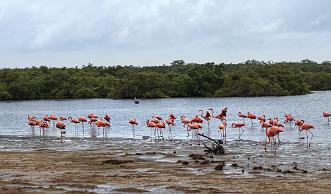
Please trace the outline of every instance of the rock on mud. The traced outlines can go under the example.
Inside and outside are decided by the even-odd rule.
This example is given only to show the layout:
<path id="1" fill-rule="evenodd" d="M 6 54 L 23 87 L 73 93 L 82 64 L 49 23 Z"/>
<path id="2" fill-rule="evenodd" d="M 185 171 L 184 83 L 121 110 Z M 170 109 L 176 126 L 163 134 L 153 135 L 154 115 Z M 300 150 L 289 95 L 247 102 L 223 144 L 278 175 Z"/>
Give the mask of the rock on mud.
<path id="1" fill-rule="evenodd" d="M 114 159 L 110 159 L 108 160 L 102 161 L 102 164 L 106 164 L 117 165 L 128 163 L 132 163 L 134 161 L 130 160 L 124 160 Z"/>
<path id="2" fill-rule="evenodd" d="M 202 156 L 204 155 L 198 154 L 191 154 L 188 156 L 194 160 L 204 160 L 206 159 Z"/>

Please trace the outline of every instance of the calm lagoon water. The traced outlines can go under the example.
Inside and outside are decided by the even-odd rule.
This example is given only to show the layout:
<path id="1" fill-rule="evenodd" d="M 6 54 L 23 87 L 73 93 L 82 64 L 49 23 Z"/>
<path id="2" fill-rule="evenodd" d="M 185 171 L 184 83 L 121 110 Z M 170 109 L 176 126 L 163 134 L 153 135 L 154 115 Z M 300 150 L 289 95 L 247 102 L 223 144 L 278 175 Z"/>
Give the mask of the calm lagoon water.
<path id="1" fill-rule="evenodd" d="M 127 123 L 129 119 L 134 117 L 138 119 L 139 124 L 136 128 L 136 134 L 138 138 L 146 135 L 150 135 L 150 130 L 145 126 L 145 121 L 155 114 L 157 114 L 165 118 L 172 112 L 178 118 L 176 126 L 172 130 L 176 139 L 186 139 L 186 132 L 180 122 L 180 116 L 185 115 L 190 118 L 199 114 L 198 110 L 202 109 L 206 110 L 212 106 L 217 114 L 219 113 L 222 107 L 228 107 L 228 124 L 227 135 L 230 140 L 238 137 L 238 130 L 231 128 L 230 124 L 235 121 L 241 121 L 237 115 L 238 111 L 245 113 L 249 111 L 255 113 L 256 115 L 265 114 L 267 118 L 272 117 L 277 117 L 284 121 L 284 113 L 291 113 L 295 118 L 304 120 L 315 125 L 313 142 L 322 143 L 331 143 L 331 121 L 329 125 L 326 119 L 322 117 L 322 111 L 331 111 L 331 91 L 324 91 L 302 96 L 272 97 L 247 97 L 243 98 L 239 97 L 225 98 L 185 98 L 140 100 L 140 104 L 134 104 L 132 100 L 93 99 L 79 100 L 49 100 L 27 101 L 0 102 L 0 135 L 7 135 L 28 136 L 32 135 L 31 129 L 27 124 L 27 115 L 33 115 L 41 119 L 45 114 L 49 115 L 54 114 L 58 116 L 74 117 L 85 116 L 89 113 L 94 113 L 97 115 L 102 116 L 108 113 L 111 117 L 111 127 L 108 134 L 111 137 L 115 137 L 132 138 L 131 126 Z M 260 128 L 256 120 L 255 125 L 246 127 L 242 138 L 257 141 L 264 140 L 264 133 Z M 291 142 L 298 141 L 298 131 L 296 127 L 291 128 L 287 125 L 285 133 L 280 136 L 282 140 Z M 212 137 L 219 137 L 217 126 L 220 122 L 215 118 L 211 123 Z M 74 124 L 68 124 L 66 136 L 75 137 Z M 50 128 L 45 132 L 49 136 L 59 136 L 59 130 Z M 85 127 L 87 130 L 85 137 L 91 137 L 89 127 Z M 99 130 L 99 137 L 102 136 L 102 130 Z M 81 127 L 79 136 L 82 137 Z M 39 134 L 38 128 L 35 133 Z M 246 123 L 251 123 L 247 119 Z M 204 123 L 205 128 L 208 125 Z"/>

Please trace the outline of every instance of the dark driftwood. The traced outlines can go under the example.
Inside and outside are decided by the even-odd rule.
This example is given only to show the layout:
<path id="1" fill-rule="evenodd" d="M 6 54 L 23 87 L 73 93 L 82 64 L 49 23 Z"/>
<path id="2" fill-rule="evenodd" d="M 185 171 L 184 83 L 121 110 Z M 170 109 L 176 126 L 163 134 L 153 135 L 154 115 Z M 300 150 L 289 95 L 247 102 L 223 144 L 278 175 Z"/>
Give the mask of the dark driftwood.
<path id="1" fill-rule="evenodd" d="M 205 134 L 199 134 L 198 132 L 198 135 L 203 137 L 211 141 L 212 141 L 212 143 L 211 147 L 208 146 L 204 143 L 203 143 L 205 147 L 208 150 L 204 150 L 205 152 L 210 153 L 217 155 L 223 155 L 225 154 L 225 150 L 223 146 L 222 147 L 223 141 L 221 140 L 216 141 L 216 140 L 204 135 Z"/>

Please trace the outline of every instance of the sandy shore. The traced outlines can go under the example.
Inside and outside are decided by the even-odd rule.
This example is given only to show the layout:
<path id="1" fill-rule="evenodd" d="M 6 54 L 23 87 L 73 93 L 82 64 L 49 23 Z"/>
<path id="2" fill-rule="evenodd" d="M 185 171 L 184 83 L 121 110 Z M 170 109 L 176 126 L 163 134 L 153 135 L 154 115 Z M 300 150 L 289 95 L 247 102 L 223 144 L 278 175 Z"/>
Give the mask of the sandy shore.
<path id="1" fill-rule="evenodd" d="M 264 152 L 264 145 L 251 141 L 232 141 L 225 144 L 226 155 L 220 156 L 206 155 L 203 151 L 203 146 L 197 142 L 178 140 L 171 141 L 131 140 L 127 139 L 91 140 L 71 139 L 62 144 L 58 140 L 50 139 L 43 143 L 38 140 L 32 140 L 28 138 L 15 139 L 13 144 L 13 137 L 1 137 L 0 159 L 0 193 L 33 193 L 37 192 L 46 193 L 125 193 L 129 192 L 138 193 L 147 192 L 152 193 L 269 193 L 273 192 L 280 193 L 331 193 L 331 176 L 330 169 L 331 159 L 330 146 L 315 144 L 308 151 L 303 144 L 295 143 L 282 143 L 278 149 L 276 155 L 271 152 Z"/>

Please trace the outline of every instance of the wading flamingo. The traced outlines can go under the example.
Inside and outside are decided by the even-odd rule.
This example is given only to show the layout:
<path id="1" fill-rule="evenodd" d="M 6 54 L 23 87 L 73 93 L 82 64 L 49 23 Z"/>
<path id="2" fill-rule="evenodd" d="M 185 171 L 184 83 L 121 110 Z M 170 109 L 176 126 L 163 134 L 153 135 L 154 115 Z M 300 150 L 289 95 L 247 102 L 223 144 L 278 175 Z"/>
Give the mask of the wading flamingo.
<path id="1" fill-rule="evenodd" d="M 253 125 L 253 119 L 256 119 L 256 115 L 250 112 L 247 113 L 247 119 L 248 117 L 251 121 L 252 127 Z"/>
<path id="2" fill-rule="evenodd" d="M 273 138 L 274 146 L 274 151 L 276 154 L 276 143 L 275 136 L 277 135 L 279 142 L 280 142 L 279 138 L 279 134 L 280 132 L 284 132 L 285 131 L 281 128 L 276 126 L 273 126 L 269 128 L 266 131 L 266 136 L 268 139 L 268 141 L 265 145 L 265 149 L 266 151 L 266 144 L 269 144 L 271 143 L 271 138 Z"/>
<path id="3" fill-rule="evenodd" d="M 244 131 L 242 128 L 243 127 L 247 125 L 244 123 L 238 122 L 234 122 L 236 123 L 232 123 L 232 126 L 231 124 L 232 128 L 238 128 L 239 129 L 239 133 L 238 140 L 239 140 L 241 136 Z"/>
<path id="4" fill-rule="evenodd" d="M 262 116 L 261 114 L 258 118 L 259 122 L 262 123 L 260 122 L 265 122 L 266 121 L 264 113 Z"/>
<path id="5" fill-rule="evenodd" d="M 191 123 L 203 123 L 203 121 L 197 114 L 191 121 Z"/>
<path id="6" fill-rule="evenodd" d="M 188 123 L 188 130 L 191 131 L 192 131 L 192 139 L 194 140 L 196 140 L 194 139 L 199 140 L 198 131 L 198 130 L 203 128 L 202 127 L 199 123 Z"/>
<path id="7" fill-rule="evenodd" d="M 89 119 L 93 118 L 97 118 L 99 117 L 92 113 L 89 113 L 88 116 Z"/>
<path id="8" fill-rule="evenodd" d="M 304 130 L 306 131 L 307 145 L 307 147 L 310 147 L 311 142 L 313 137 L 313 133 L 309 130 L 312 129 L 314 129 L 314 126 L 311 124 L 307 123 L 303 120 L 301 120 L 301 125 L 299 129 L 299 133 L 300 132 Z M 311 135 L 310 141 L 308 141 L 308 131 Z"/>
<path id="9" fill-rule="evenodd" d="M 63 134 L 67 133 L 65 132 L 66 126 L 64 123 L 65 122 L 59 121 L 56 123 L 56 128 L 60 129 L 61 138 L 61 142 L 63 142 Z"/>
<path id="10" fill-rule="evenodd" d="M 129 124 L 133 125 L 132 126 L 133 137 L 135 140 L 135 125 L 138 125 L 138 122 L 136 118 L 133 118 L 129 120 Z"/>
<path id="11" fill-rule="evenodd" d="M 202 126 L 200 124 L 203 123 L 203 120 L 197 115 L 192 119 L 191 119 L 190 123 L 195 124 L 199 124 L 199 125 L 201 128 L 198 129 L 203 129 L 202 128 Z M 197 128 L 197 130 L 196 131 L 195 129 L 195 133 L 196 139 L 198 139 L 199 141 L 200 137 L 196 135 L 199 133 Z M 207 132 L 209 133 L 208 136 L 210 136 L 210 131 Z"/>
<path id="12" fill-rule="evenodd" d="M 183 127 L 186 127 L 187 135 L 187 139 L 189 136 L 189 131 L 190 131 L 188 127 L 188 125 L 190 122 L 190 120 L 183 115 L 181 117 L 181 122 L 183 125 Z"/>
<path id="13" fill-rule="evenodd" d="M 290 125 L 291 128 L 292 122 L 294 121 L 294 117 L 290 114 L 292 113 L 289 114 L 285 113 L 284 117 L 285 115 L 285 119 L 284 123 L 289 123 Z"/>
<path id="14" fill-rule="evenodd" d="M 104 130 L 105 124 L 102 119 L 98 119 L 96 122 L 96 125 L 98 129 L 102 127 L 103 129 L 103 136 L 104 138 L 105 134 Z"/>
<path id="15" fill-rule="evenodd" d="M 159 120 L 160 121 L 163 119 L 158 115 L 154 115 L 153 118 L 155 118 Z"/>
<path id="16" fill-rule="evenodd" d="M 76 137 L 78 134 L 78 128 L 77 124 L 81 123 L 80 122 L 77 118 L 68 117 L 69 121 L 75 124 L 75 129 Z"/>
<path id="17" fill-rule="evenodd" d="M 110 122 L 110 117 L 107 113 L 104 117 L 105 120 L 109 122 Z"/>
<path id="18" fill-rule="evenodd" d="M 33 131 L 34 129 L 34 127 L 38 125 L 37 121 L 35 120 L 37 119 L 32 118 L 34 119 L 29 119 L 28 122 L 29 127 L 30 126 Z"/>
<path id="19" fill-rule="evenodd" d="M 55 123 L 58 119 L 55 115 L 51 115 L 50 114 L 49 119 L 53 121 L 53 128 L 55 128 Z"/>
<path id="20" fill-rule="evenodd" d="M 245 120 L 244 119 L 247 118 L 247 115 L 245 115 L 240 112 L 238 112 L 238 116 L 243 119 L 243 124 L 244 122 L 245 124 Z"/>
<path id="21" fill-rule="evenodd" d="M 60 121 L 64 121 L 68 119 L 67 118 L 63 116 L 60 116 L 59 119 Z"/>
<path id="22" fill-rule="evenodd" d="M 163 122 L 158 122 L 156 125 L 156 127 L 159 131 L 160 137 L 163 138 L 163 131 L 161 130 L 165 129 L 165 123 Z"/>
<path id="23" fill-rule="evenodd" d="M 220 129 L 221 137 L 225 138 L 226 136 L 226 131 L 227 123 L 228 122 L 224 121 L 219 125 L 218 124 L 219 131 Z"/>
<path id="24" fill-rule="evenodd" d="M 171 131 L 172 127 L 173 125 L 174 127 L 174 119 L 171 117 L 170 117 L 165 121 L 168 126 L 169 130 L 168 138 L 170 139 L 174 138 L 172 136 L 172 129 Z"/>
<path id="25" fill-rule="evenodd" d="M 190 123 L 190 120 L 186 117 L 183 115 L 181 117 L 181 123 L 182 123 L 184 127 L 189 123 Z"/>
<path id="26" fill-rule="evenodd" d="M 173 121 L 177 119 L 176 118 L 171 112 L 169 115 L 169 118 L 173 120 Z"/>
<path id="27" fill-rule="evenodd" d="M 212 116 L 211 115 L 207 110 L 205 115 L 203 115 L 203 110 L 199 110 L 201 113 L 201 117 L 207 121 L 207 128 L 209 131 L 210 125 L 210 120 Z"/>
<path id="28" fill-rule="evenodd" d="M 84 122 L 87 122 L 87 120 L 84 116 L 80 116 L 78 120 L 79 120 L 82 125 L 83 133 L 83 139 L 84 137 Z"/>
<path id="29" fill-rule="evenodd" d="M 42 136 L 44 137 L 45 129 L 45 128 L 49 128 L 49 126 L 47 122 L 45 121 L 40 120 L 39 124 L 37 125 L 40 127 L 40 131 L 42 130 L 42 134 L 44 135 L 41 135 L 41 132 L 40 132 L 40 136 Z"/>
<path id="30" fill-rule="evenodd" d="M 50 122 L 50 117 L 47 115 L 46 114 L 43 118 L 44 121 L 49 122 Z"/>
<path id="31" fill-rule="evenodd" d="M 327 112 L 323 112 L 323 117 L 327 118 L 329 124 L 330 121 L 331 113 Z"/>
<path id="32" fill-rule="evenodd" d="M 147 120 L 146 123 L 147 127 L 151 128 L 151 137 L 153 133 L 154 130 L 154 135 L 156 139 L 156 133 L 155 129 L 157 125 L 156 124 L 156 123 L 150 120 Z"/>
<path id="33" fill-rule="evenodd" d="M 227 108 L 226 106 L 223 110 L 222 108 L 222 112 L 216 116 L 214 116 L 214 112 L 213 108 L 212 108 L 207 109 L 211 111 L 211 116 L 214 118 L 220 119 L 222 121 L 226 120 L 226 116 Z"/>

